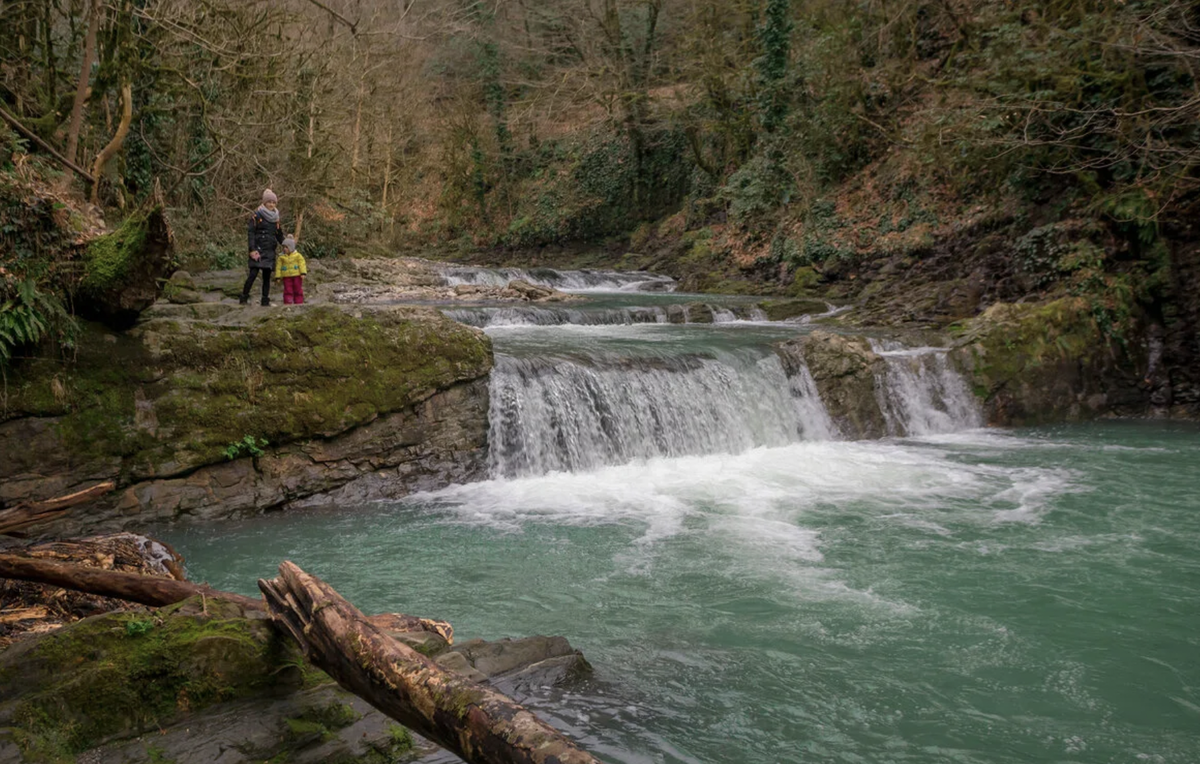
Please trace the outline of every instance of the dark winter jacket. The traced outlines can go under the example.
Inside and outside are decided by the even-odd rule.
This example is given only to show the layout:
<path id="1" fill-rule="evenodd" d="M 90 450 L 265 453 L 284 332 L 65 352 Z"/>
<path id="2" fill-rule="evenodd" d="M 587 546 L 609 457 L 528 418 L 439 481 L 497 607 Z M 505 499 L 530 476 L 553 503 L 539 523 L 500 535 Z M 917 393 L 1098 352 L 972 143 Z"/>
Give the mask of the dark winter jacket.
<path id="1" fill-rule="evenodd" d="M 248 226 L 248 251 L 258 251 L 260 255 L 260 260 L 249 259 L 250 268 L 257 268 L 274 271 L 276 248 L 285 238 L 282 228 L 278 222 L 273 223 L 264 218 L 260 212 L 257 210 L 250 215 Z"/>

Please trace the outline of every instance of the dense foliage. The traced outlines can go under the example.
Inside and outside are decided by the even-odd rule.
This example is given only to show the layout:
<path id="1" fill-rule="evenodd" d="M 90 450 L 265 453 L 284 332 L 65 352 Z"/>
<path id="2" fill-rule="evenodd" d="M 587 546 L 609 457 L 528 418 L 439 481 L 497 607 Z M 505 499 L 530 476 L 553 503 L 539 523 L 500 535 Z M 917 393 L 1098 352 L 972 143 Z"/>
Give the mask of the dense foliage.
<path id="1" fill-rule="evenodd" d="M 362 242 L 524 246 L 610 237 L 685 209 L 688 227 L 730 224 L 723 249 L 729 256 L 790 263 L 793 268 L 848 257 L 890 235 L 946 223 L 975 203 L 1051 204 L 1109 220 L 1149 244 L 1161 217 L 1194 198 L 1200 157 L 1200 94 L 1194 69 L 1200 45 L 1200 10 L 1181 0 L 864 0 L 528 0 L 499 4 L 438 0 L 209 0 L 49 0 L 0 6 L 0 105 L 48 142 L 89 168 L 120 129 L 125 86 L 132 95 L 132 124 L 111 161 L 94 163 L 102 201 L 127 207 L 160 181 L 177 213 L 177 231 L 186 250 L 209 265 L 232 265 L 240 252 L 238 222 L 268 184 L 281 193 L 285 214 L 301 231 L 302 249 L 319 256 Z M 829 211 L 846 205 L 847 184 L 869 175 L 870 192 L 855 203 L 880 206 L 870 231 Z M 88 31 L 95 28 L 94 60 L 86 60 Z"/>

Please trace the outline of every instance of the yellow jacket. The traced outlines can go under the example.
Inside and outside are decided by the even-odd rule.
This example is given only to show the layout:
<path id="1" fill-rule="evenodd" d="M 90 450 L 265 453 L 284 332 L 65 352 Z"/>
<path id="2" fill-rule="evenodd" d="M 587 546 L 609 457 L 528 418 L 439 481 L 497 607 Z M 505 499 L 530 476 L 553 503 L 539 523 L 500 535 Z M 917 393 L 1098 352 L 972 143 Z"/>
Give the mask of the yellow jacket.
<path id="1" fill-rule="evenodd" d="M 292 253 L 282 253 L 276 256 L 274 275 L 276 278 L 306 275 L 307 271 L 305 258 L 297 251 Z"/>

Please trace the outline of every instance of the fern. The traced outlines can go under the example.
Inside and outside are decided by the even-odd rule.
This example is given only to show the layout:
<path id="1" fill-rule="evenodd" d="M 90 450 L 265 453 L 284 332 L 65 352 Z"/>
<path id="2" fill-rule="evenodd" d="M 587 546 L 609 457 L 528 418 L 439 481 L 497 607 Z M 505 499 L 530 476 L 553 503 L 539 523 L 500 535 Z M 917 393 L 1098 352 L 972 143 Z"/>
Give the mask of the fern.
<path id="1" fill-rule="evenodd" d="M 73 346 L 78 330 L 78 325 L 57 296 L 40 290 L 33 279 L 26 279 L 16 284 L 15 293 L 0 306 L 0 365 L 8 365 L 19 349 L 37 344 L 52 336 L 65 346 Z"/>

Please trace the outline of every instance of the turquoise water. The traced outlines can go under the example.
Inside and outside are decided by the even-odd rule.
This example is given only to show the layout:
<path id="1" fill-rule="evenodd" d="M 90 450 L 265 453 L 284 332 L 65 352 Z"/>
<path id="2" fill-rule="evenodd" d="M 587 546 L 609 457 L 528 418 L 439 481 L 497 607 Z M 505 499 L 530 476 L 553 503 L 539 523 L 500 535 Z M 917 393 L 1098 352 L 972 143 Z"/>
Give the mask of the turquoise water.
<path id="1" fill-rule="evenodd" d="M 1024 431 L 975 431 L 922 440 L 800 443 L 736 454 L 652 460 L 581 473 L 485 482 L 338 513 L 295 513 L 159 533 L 187 556 L 189 575 L 223 589 L 257 595 L 254 583 L 287 558 L 325 579 L 366 612 L 395 611 L 449 619 L 459 638 L 563 634 L 597 667 L 594 681 L 529 701 L 601 758 L 613 762 L 979 762 L 1152 762 L 1194 764 L 1200 756 L 1200 428 L 1180 425 L 1117 422 Z"/>

